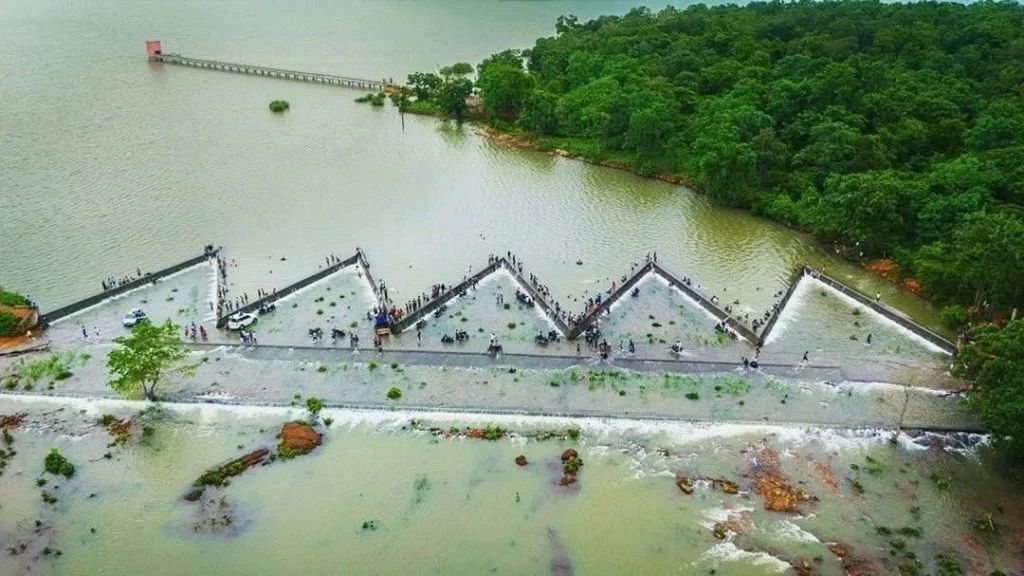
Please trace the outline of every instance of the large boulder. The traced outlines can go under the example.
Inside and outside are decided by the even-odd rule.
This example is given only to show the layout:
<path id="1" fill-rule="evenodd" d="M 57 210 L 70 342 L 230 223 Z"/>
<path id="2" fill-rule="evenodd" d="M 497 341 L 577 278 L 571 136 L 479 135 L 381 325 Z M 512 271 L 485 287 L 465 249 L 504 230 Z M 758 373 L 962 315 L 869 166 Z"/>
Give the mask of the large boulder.
<path id="1" fill-rule="evenodd" d="M 564 451 L 561 456 L 561 461 L 565 462 L 573 458 L 578 458 L 578 454 L 575 449 L 569 448 Z"/>

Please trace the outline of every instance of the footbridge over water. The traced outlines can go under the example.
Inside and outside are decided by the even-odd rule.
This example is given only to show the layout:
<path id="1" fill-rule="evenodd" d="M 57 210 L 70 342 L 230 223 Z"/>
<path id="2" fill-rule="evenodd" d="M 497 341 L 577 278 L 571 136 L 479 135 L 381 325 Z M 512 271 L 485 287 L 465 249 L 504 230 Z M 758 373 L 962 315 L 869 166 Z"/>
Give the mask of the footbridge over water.
<path id="1" fill-rule="evenodd" d="M 242 74 L 261 76 L 337 86 L 378 91 L 384 91 L 389 85 L 385 79 L 376 80 L 325 73 L 301 71 L 295 70 L 190 57 L 179 54 L 163 53 L 159 41 L 147 41 L 147 49 L 149 61 Z"/>

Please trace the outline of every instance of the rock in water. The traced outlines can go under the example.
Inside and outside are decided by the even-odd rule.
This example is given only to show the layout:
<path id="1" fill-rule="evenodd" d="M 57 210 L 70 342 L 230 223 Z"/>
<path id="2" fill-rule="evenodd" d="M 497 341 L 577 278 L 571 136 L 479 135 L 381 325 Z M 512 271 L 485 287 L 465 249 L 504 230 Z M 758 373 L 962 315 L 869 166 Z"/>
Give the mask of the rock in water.
<path id="1" fill-rule="evenodd" d="M 676 484 L 679 489 L 686 494 L 691 495 L 694 491 L 694 487 L 691 481 L 687 477 L 681 476 L 676 476 Z"/>
<path id="2" fill-rule="evenodd" d="M 569 448 L 564 451 L 561 456 L 561 461 L 565 462 L 572 458 L 578 458 L 578 454 L 575 449 Z"/>
<path id="3" fill-rule="evenodd" d="M 307 454 L 312 451 L 322 443 L 322 434 L 313 429 L 310 425 L 302 422 L 295 421 L 285 423 L 277 437 L 279 441 L 278 446 L 279 453 L 283 456 L 290 457 Z"/>
<path id="4" fill-rule="evenodd" d="M 514 460 L 517 465 L 523 467 L 521 466 L 525 466 L 529 463 L 528 462 L 527 458 L 523 455 L 519 455 Z"/>

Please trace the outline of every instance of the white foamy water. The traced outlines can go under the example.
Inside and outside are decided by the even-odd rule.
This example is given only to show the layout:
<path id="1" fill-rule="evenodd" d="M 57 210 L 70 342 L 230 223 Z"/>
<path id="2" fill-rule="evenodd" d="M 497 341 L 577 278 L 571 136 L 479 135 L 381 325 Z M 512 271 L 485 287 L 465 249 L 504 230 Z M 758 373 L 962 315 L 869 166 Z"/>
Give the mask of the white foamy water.
<path id="1" fill-rule="evenodd" d="M 850 307 L 858 309 L 867 314 L 877 322 L 897 332 L 932 352 L 950 354 L 943 349 L 871 308 L 863 305 L 849 296 L 814 277 L 806 275 L 800 277 L 792 295 L 781 312 L 771 332 L 765 341 L 766 345 L 775 342 L 797 318 L 798 314 L 806 303 L 809 293 L 814 289 L 826 290 L 839 298 Z"/>
<path id="2" fill-rule="evenodd" d="M 743 436 L 761 436 L 792 447 L 818 443 L 830 450 L 860 450 L 890 441 L 893 433 L 891 429 L 837 429 L 745 423 L 705 423 L 615 418 L 574 418 L 554 416 L 461 412 L 438 410 L 394 410 L 363 408 L 325 408 L 320 416 L 332 418 L 337 426 L 391 429 L 407 426 L 411 420 L 429 421 L 430 425 L 442 426 L 451 423 L 473 427 L 497 426 L 512 430 L 565 430 L 577 427 L 586 437 L 591 450 L 600 450 L 599 446 L 620 444 L 622 438 L 649 438 L 658 436 L 678 445 L 698 444 Z M 301 407 L 222 404 L 226 397 L 212 394 L 205 397 L 212 402 L 194 403 L 161 403 L 161 407 L 172 412 L 188 414 L 202 422 L 215 422 L 220 418 L 271 417 L 301 418 L 307 414 Z M 0 395 L 0 403 L 7 402 L 28 407 L 33 404 L 68 407 L 94 416 L 117 409 L 141 410 L 153 406 L 151 402 L 119 399 L 18 394 Z M 952 438 L 950 434 L 930 433 L 922 436 L 922 443 L 904 433 L 899 436 L 899 446 L 910 451 L 926 450 L 930 444 L 929 438 Z M 978 434 L 964 435 L 966 442 L 952 444 L 946 449 L 968 456 L 987 441 L 987 436 Z"/>
<path id="3" fill-rule="evenodd" d="M 804 530 L 799 526 L 789 520 L 779 520 L 771 524 L 771 530 L 778 536 L 783 539 L 800 542 L 811 543 L 817 543 L 821 541 L 813 534 Z"/>
<path id="4" fill-rule="evenodd" d="M 347 266 L 291 293 L 277 300 L 276 303 L 285 303 L 314 289 L 331 280 L 333 280 L 345 274 L 351 275 L 355 273 L 355 265 Z M 359 279 L 365 290 L 359 290 L 360 294 L 368 305 L 372 307 L 375 303 L 372 296 L 372 288 L 369 287 L 369 283 L 365 274 L 361 274 Z"/>
<path id="5" fill-rule="evenodd" d="M 772 568 L 781 573 L 790 568 L 790 564 L 766 553 L 762 552 L 752 552 L 740 549 L 731 542 L 723 542 L 717 544 L 701 555 L 701 559 L 723 562 L 749 562 L 754 564 Z"/>

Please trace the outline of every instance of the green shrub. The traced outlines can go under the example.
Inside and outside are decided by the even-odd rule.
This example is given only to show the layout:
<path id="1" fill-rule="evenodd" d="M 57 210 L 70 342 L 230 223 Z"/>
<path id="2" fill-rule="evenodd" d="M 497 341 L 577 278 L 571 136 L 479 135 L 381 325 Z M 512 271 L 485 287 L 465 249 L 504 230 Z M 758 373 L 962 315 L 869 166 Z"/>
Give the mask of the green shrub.
<path id="1" fill-rule="evenodd" d="M 957 331 L 965 327 L 970 320 L 969 312 L 963 306 L 955 305 L 943 307 L 940 314 L 943 323 L 946 327 L 952 330 Z"/>
<path id="2" fill-rule="evenodd" d="M 372 371 L 377 369 L 379 365 L 375 359 L 370 359 L 368 363 L 368 370 Z"/>
<path id="3" fill-rule="evenodd" d="M 271 112 L 278 113 L 283 112 L 290 109 L 290 105 L 287 101 L 283 100 L 274 100 L 269 104 L 269 108 Z"/>
<path id="4" fill-rule="evenodd" d="M 70 479 L 74 474 L 75 468 L 66 458 L 62 456 L 55 447 L 46 456 L 44 462 L 45 470 L 50 473 L 56 475 L 62 475 Z"/>
<path id="5" fill-rule="evenodd" d="M 582 466 L 583 462 L 580 458 L 576 457 L 571 457 L 563 463 L 563 472 L 568 475 L 576 474 Z"/>
<path id="6" fill-rule="evenodd" d="M 483 429 L 482 433 L 482 437 L 484 440 L 495 441 L 501 438 L 505 433 L 505 431 L 498 427 L 494 426 L 488 426 Z"/>
<path id="7" fill-rule="evenodd" d="M 309 397 L 306 401 L 306 405 L 307 409 L 312 416 L 315 417 L 320 413 L 323 407 L 323 404 L 320 398 L 316 397 Z"/>
<path id="8" fill-rule="evenodd" d="M 392 387 L 388 390 L 386 395 L 388 399 L 395 400 L 399 400 L 402 396 L 402 392 L 400 388 L 396 387 Z"/>
<path id="9" fill-rule="evenodd" d="M 13 336 L 19 320 L 13 313 L 7 312 L 0 312 L 0 337 Z"/>
<path id="10" fill-rule="evenodd" d="M 695 392 L 689 392 L 684 395 L 687 399 L 696 401 L 700 399 L 699 393 Z"/>
<path id="11" fill-rule="evenodd" d="M 367 93 L 366 95 L 356 98 L 354 101 L 358 103 L 367 103 L 374 99 L 374 94 L 370 93 Z"/>
<path id="12" fill-rule="evenodd" d="M 0 290 L 0 305 L 14 307 L 27 305 L 27 300 L 23 295 L 13 292 L 4 290 Z"/>

